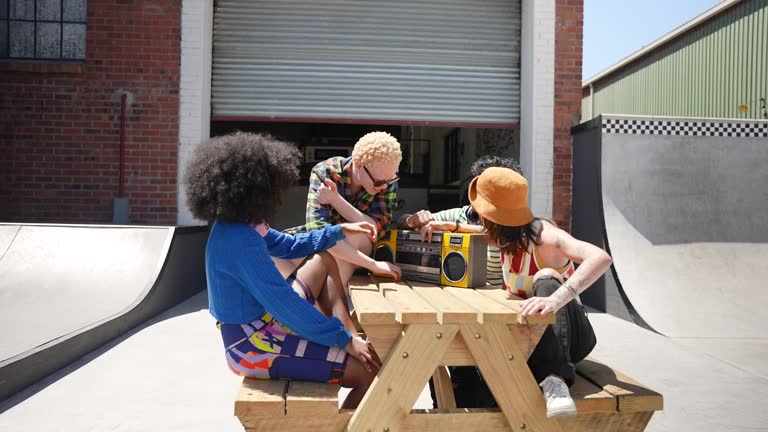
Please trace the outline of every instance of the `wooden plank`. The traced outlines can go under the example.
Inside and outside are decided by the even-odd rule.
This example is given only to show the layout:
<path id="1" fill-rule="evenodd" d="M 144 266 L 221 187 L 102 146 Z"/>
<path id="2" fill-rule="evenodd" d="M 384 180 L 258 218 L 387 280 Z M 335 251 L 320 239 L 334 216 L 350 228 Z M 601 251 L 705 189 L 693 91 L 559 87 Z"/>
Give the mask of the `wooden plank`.
<path id="1" fill-rule="evenodd" d="M 576 365 L 578 373 L 596 385 L 617 398 L 618 402 L 618 411 L 624 413 L 663 410 L 663 396 L 621 373 L 601 363 L 593 358 L 589 357 Z"/>
<path id="2" fill-rule="evenodd" d="M 432 376 L 436 397 L 437 407 L 443 409 L 451 409 L 456 408 L 456 404 L 453 387 L 450 375 L 446 366 L 439 366 L 435 371 Z"/>
<path id="3" fill-rule="evenodd" d="M 422 325 L 408 325 L 392 353 L 385 362 L 354 414 L 348 426 L 348 430 L 353 431 L 383 430 L 387 428 L 392 431 L 398 430 L 430 377 L 436 368 L 439 360 L 458 330 L 456 325 Z M 435 336 L 440 332 L 440 337 Z"/>
<path id="4" fill-rule="evenodd" d="M 475 366 L 476 362 L 469 349 L 461 336 L 457 334 L 450 343 L 448 348 L 445 352 L 440 362 L 441 365 L 452 366 Z"/>
<path id="5" fill-rule="evenodd" d="M 619 413 L 620 423 L 618 430 L 622 432 L 639 432 L 644 431 L 655 412 L 651 411 L 649 412 Z"/>
<path id="6" fill-rule="evenodd" d="M 544 315 L 535 315 L 524 317 L 520 314 L 522 299 L 517 296 L 510 297 L 506 290 L 497 288 L 479 288 L 475 290 L 481 294 L 516 311 L 518 314 L 518 323 L 523 324 L 555 324 L 555 315 L 551 313 Z"/>
<path id="7" fill-rule="evenodd" d="M 507 326 L 523 356 L 527 360 L 535 349 L 547 325 L 528 325 L 508 324 Z M 450 366 L 473 366 L 477 364 L 475 359 L 461 336 L 457 335 L 451 343 L 443 356 L 440 364 Z"/>
<path id="8" fill-rule="evenodd" d="M 489 298 L 472 289 L 452 287 L 443 287 L 444 291 L 455 297 L 460 301 L 478 312 L 478 322 L 483 323 L 487 323 L 491 322 L 509 324 L 518 323 L 517 312 L 512 309 Z"/>
<path id="9" fill-rule="evenodd" d="M 555 420 L 547 419 L 545 402 L 538 384 L 529 370 L 526 360 L 516 344 L 507 327 L 499 323 L 486 323 L 482 325 L 460 325 L 460 332 L 470 351 L 476 359 L 479 368 L 495 399 L 508 421 L 510 425 L 525 425 L 533 431 L 561 431 L 559 424 Z"/>
<path id="10" fill-rule="evenodd" d="M 367 276 L 354 276 L 349 283 L 350 294 L 354 305 L 354 310 L 360 323 L 363 327 L 367 324 L 385 324 L 396 323 L 396 311 L 389 302 L 387 302 L 381 294 L 377 285 L 370 280 Z"/>
<path id="11" fill-rule="evenodd" d="M 512 324 L 507 326 L 514 339 L 525 358 L 527 360 L 535 349 L 548 325 L 549 324 L 522 325 L 516 324 Z"/>
<path id="12" fill-rule="evenodd" d="M 244 419 L 256 417 L 281 417 L 285 415 L 285 399 L 288 382 L 283 380 L 275 380 L 244 378 L 239 390 L 235 403 L 234 414 L 243 422 Z"/>
<path id="13" fill-rule="evenodd" d="M 478 322 L 479 316 L 477 311 L 471 307 L 460 301 L 456 297 L 451 295 L 444 291 L 442 287 L 432 284 L 409 281 L 408 283 L 416 294 L 424 299 L 438 311 L 438 322 L 445 324 L 472 323 Z"/>
<path id="14" fill-rule="evenodd" d="M 402 430 L 409 432 L 437 431 L 441 432 L 496 431 L 512 432 L 513 431 L 500 409 L 474 409 L 445 409 L 423 410 L 412 410 L 403 423 Z"/>
<path id="15" fill-rule="evenodd" d="M 609 413 L 590 413 L 580 414 L 574 417 L 559 418 L 558 421 L 563 431 L 572 432 L 625 432 L 619 428 L 620 422 L 619 413 L 615 412 Z"/>
<path id="16" fill-rule="evenodd" d="M 419 432 L 436 430 L 442 432 L 489 431 L 507 432 L 519 431 L 519 428 L 512 429 L 502 412 L 497 409 L 464 409 L 460 410 L 412 410 L 410 414 L 406 415 L 400 430 L 404 432 Z M 299 432 L 339 432 L 345 430 L 353 412 L 352 410 L 344 410 L 333 416 L 298 418 L 283 417 L 274 419 L 252 419 L 245 428 L 245 432 L 262 432 L 267 430 Z M 617 413 L 591 413 L 557 420 L 564 432 L 636 432 L 644 429 L 637 429 L 639 422 L 636 418 L 625 418 L 626 425 L 634 429 L 619 429 L 624 416 L 646 415 L 651 413 L 638 413 L 622 415 Z"/>
<path id="17" fill-rule="evenodd" d="M 345 410 L 346 412 L 331 415 L 304 417 L 296 417 L 284 416 L 280 418 L 257 418 L 249 420 L 248 424 L 244 424 L 246 432 L 282 431 L 299 432 L 339 432 L 344 431 L 353 413 Z"/>
<path id="18" fill-rule="evenodd" d="M 371 324 L 364 326 L 366 336 L 376 352 L 382 361 L 386 361 L 396 343 L 400 337 L 405 326 L 396 322 L 395 324 L 383 325 L 371 325 Z"/>
<path id="19" fill-rule="evenodd" d="M 338 414 L 339 408 L 338 394 L 340 386 L 337 384 L 300 381 L 292 380 L 289 384 L 287 391 L 286 402 L 286 415 L 290 417 L 299 416 L 330 416 Z"/>
<path id="20" fill-rule="evenodd" d="M 402 431 L 415 432 L 436 430 L 441 432 L 496 431 L 512 432 L 522 430 L 517 426 L 511 427 L 502 413 L 497 409 L 462 409 L 458 410 L 413 410 L 403 423 Z M 620 427 L 620 414 L 614 412 L 610 413 L 589 413 L 573 417 L 563 418 L 556 420 L 563 431 L 572 432 L 624 432 Z M 535 430 L 526 425 L 526 430 Z M 632 429 L 632 432 L 638 431 L 641 429 Z"/>
<path id="21" fill-rule="evenodd" d="M 434 307 L 416 293 L 404 282 L 396 282 L 380 280 L 379 285 L 380 292 L 384 297 L 397 310 L 396 320 L 403 324 L 432 324 L 437 323 L 437 312 Z"/>
<path id="22" fill-rule="evenodd" d="M 615 397 L 577 374 L 574 383 L 569 389 L 572 397 L 576 403 L 578 415 L 599 412 L 611 412 L 615 413 L 617 410 L 617 401 Z"/>

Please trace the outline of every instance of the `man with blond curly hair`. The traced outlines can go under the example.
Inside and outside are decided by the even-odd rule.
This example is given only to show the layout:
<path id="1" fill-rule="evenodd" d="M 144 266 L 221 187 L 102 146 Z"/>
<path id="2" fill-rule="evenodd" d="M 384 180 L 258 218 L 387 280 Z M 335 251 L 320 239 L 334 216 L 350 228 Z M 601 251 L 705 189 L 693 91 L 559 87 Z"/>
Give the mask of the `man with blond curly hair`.
<path id="1" fill-rule="evenodd" d="M 374 224 L 380 237 L 390 225 L 398 187 L 398 168 L 402 158 L 400 145 L 396 138 L 385 132 L 370 132 L 359 139 L 355 145 L 351 157 L 333 157 L 315 165 L 310 174 L 306 213 L 306 224 L 285 230 L 289 234 L 322 229 L 327 225 L 345 222 L 368 222 Z M 371 241 L 352 238 L 341 242 L 328 251 L 336 258 L 341 278 L 346 284 L 356 267 L 363 267 L 374 273 L 398 279 L 401 275 L 400 269 L 392 264 L 373 260 L 369 256 L 372 246 Z M 299 263 L 276 262 L 282 273 L 289 273 Z M 320 268 L 322 264 L 316 261 L 307 264 Z M 332 279 L 328 278 L 328 283 L 333 283 Z"/>

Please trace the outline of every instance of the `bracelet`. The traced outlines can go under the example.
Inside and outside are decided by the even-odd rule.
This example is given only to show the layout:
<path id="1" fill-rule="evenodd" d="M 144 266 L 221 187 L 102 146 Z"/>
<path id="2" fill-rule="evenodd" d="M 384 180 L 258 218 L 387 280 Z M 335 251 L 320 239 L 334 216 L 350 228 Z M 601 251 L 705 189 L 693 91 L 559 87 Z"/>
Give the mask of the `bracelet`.
<path id="1" fill-rule="evenodd" d="M 576 290 L 568 284 L 568 282 L 567 281 L 562 284 L 562 286 L 563 286 L 571 293 L 574 299 L 578 299 L 578 294 Z"/>
<path id="2" fill-rule="evenodd" d="M 451 231 L 453 232 L 457 232 L 459 228 L 459 222 L 457 221 L 455 221 L 455 228 Z"/>

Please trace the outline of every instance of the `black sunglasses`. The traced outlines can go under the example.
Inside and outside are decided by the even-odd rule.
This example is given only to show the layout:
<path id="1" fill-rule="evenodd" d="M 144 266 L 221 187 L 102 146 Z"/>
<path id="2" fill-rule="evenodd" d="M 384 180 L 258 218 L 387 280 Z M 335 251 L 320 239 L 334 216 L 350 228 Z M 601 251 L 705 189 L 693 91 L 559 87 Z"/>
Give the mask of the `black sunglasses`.
<path id="1" fill-rule="evenodd" d="M 387 180 L 379 180 L 374 177 L 370 172 L 367 167 L 363 166 L 363 167 L 367 174 L 371 179 L 373 183 L 374 187 L 380 187 L 384 185 L 390 186 L 399 180 L 399 176 L 395 176 L 394 178 Z"/>

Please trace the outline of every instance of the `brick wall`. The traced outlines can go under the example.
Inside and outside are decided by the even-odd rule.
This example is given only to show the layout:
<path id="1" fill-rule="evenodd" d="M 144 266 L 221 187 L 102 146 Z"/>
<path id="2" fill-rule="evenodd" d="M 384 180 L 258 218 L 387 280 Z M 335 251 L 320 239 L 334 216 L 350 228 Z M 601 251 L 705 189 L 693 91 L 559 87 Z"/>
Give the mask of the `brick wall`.
<path id="1" fill-rule="evenodd" d="M 583 34 L 583 0 L 556 0 L 555 75 L 555 84 L 553 182 L 553 218 L 563 227 L 570 229 L 572 186 L 572 142 L 570 127 L 579 123 L 581 111 L 581 89 Z"/>
<path id="2" fill-rule="evenodd" d="M 120 93 L 128 93 L 125 139 L 125 192 L 130 204 L 129 222 L 144 224 L 175 224 L 177 211 L 177 176 L 181 2 L 172 0 L 145 1 L 137 0 L 89 0 L 87 15 L 87 57 L 83 64 L 24 62 L 0 60 L 0 217 L 0 221 L 106 223 L 112 221 L 112 201 L 119 193 Z"/>

